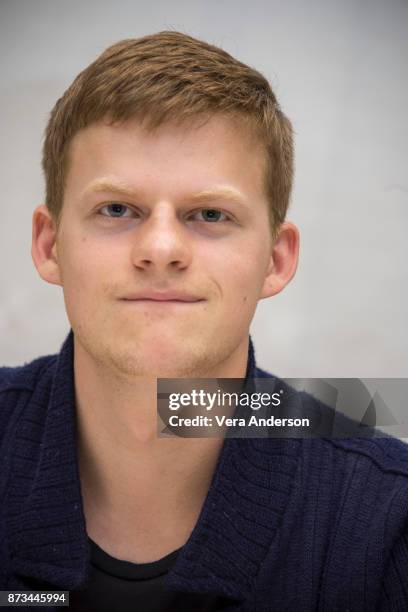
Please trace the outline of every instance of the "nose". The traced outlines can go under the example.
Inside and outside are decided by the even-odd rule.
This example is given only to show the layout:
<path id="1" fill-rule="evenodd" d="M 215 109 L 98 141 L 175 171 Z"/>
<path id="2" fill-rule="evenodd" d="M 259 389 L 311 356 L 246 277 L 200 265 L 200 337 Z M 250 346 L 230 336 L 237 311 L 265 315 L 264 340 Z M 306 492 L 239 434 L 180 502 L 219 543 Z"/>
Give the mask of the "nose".
<path id="1" fill-rule="evenodd" d="M 153 211 L 142 223 L 138 228 L 136 237 L 132 246 L 132 262 L 138 269 L 160 272 L 171 270 L 181 270 L 188 267 L 192 258 L 191 245 L 187 235 L 187 230 L 182 220 L 178 219 L 173 206 L 166 202 L 156 204 Z"/>

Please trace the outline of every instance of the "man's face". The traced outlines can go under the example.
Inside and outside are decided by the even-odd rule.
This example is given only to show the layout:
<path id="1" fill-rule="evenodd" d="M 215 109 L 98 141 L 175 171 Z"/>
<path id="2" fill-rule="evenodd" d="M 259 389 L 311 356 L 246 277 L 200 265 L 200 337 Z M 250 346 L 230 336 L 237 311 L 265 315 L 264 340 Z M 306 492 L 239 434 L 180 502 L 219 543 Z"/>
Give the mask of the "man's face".
<path id="1" fill-rule="evenodd" d="M 110 126 L 105 123 L 94 124 L 76 134 L 70 145 L 70 158 L 60 226 L 55 250 L 67 313 L 77 341 L 94 360 L 126 376 L 182 377 L 210 371 L 247 342 L 249 327 L 262 292 L 271 258 L 272 247 L 266 197 L 263 191 L 264 155 L 259 145 L 252 141 L 241 128 L 225 117 L 217 116 L 201 127 L 166 125 L 149 134 L 134 120 L 118 126 Z M 151 292 L 178 291 L 189 295 L 194 302 L 162 301 L 135 299 Z"/>

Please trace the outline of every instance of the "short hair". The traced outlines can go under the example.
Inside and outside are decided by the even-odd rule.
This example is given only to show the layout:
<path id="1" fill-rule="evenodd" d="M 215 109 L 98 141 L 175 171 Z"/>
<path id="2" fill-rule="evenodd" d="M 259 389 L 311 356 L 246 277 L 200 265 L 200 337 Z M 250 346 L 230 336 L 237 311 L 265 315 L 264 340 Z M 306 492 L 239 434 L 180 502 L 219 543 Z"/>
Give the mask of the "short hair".
<path id="1" fill-rule="evenodd" d="M 137 117 L 149 131 L 167 122 L 177 122 L 198 118 L 206 119 L 220 113 L 239 120 L 259 141 L 265 152 L 264 190 L 267 197 L 270 226 L 273 237 L 286 216 L 293 180 L 293 135 L 291 123 L 282 111 L 267 79 L 258 71 L 237 60 L 221 48 L 176 31 L 164 31 L 135 39 L 125 39 L 109 47 L 78 75 L 54 106 L 45 130 L 42 163 L 46 185 L 46 204 L 54 220 L 59 224 L 68 164 L 69 142 L 77 132 L 91 124 L 104 120 L 115 124 Z"/>

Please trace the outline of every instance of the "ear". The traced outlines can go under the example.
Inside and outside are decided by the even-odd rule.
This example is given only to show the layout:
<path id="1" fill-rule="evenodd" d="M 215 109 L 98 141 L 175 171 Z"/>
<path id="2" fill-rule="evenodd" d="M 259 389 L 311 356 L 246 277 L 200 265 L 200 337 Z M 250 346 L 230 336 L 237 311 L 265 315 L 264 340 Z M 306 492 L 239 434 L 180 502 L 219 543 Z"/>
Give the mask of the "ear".
<path id="1" fill-rule="evenodd" d="M 299 252 L 299 232 L 296 226 L 289 222 L 283 222 L 280 227 L 276 238 L 272 248 L 270 262 L 261 293 L 260 300 L 280 293 L 293 277 L 297 268 Z"/>
<path id="2" fill-rule="evenodd" d="M 34 211 L 32 221 L 32 244 L 31 253 L 34 264 L 41 278 L 46 281 L 53 284 L 62 285 L 57 256 L 56 238 L 57 234 L 56 225 L 46 205 L 40 205 Z"/>

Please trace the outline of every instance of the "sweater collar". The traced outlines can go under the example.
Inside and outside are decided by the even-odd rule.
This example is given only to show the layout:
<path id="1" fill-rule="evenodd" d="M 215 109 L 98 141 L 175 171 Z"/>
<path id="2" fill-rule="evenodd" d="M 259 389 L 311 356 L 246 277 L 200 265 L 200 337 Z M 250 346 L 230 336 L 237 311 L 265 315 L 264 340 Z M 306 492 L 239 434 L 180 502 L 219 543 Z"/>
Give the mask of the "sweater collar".
<path id="1" fill-rule="evenodd" d="M 256 576 L 277 532 L 292 489 L 297 461 L 298 440 L 226 438 L 224 442 L 210 487 L 198 520 L 188 540 L 166 578 L 168 588 L 187 592 L 217 593 L 240 601 L 250 598 Z M 35 447 L 36 466 L 25 500 L 21 508 L 10 493 L 9 506 L 19 510 L 9 511 L 10 547 L 13 571 L 18 575 L 35 578 L 65 590 L 73 590 L 83 587 L 89 577 L 90 553 L 82 503 L 76 445 L 75 398 L 73 363 L 73 333 L 71 329 L 57 357 L 41 375 L 21 424 L 24 431 L 43 425 Z M 250 336 L 246 380 L 266 376 L 256 365 L 253 344 Z M 44 393 L 48 396 L 44 412 Z M 16 468 L 13 478 L 18 478 Z"/>

